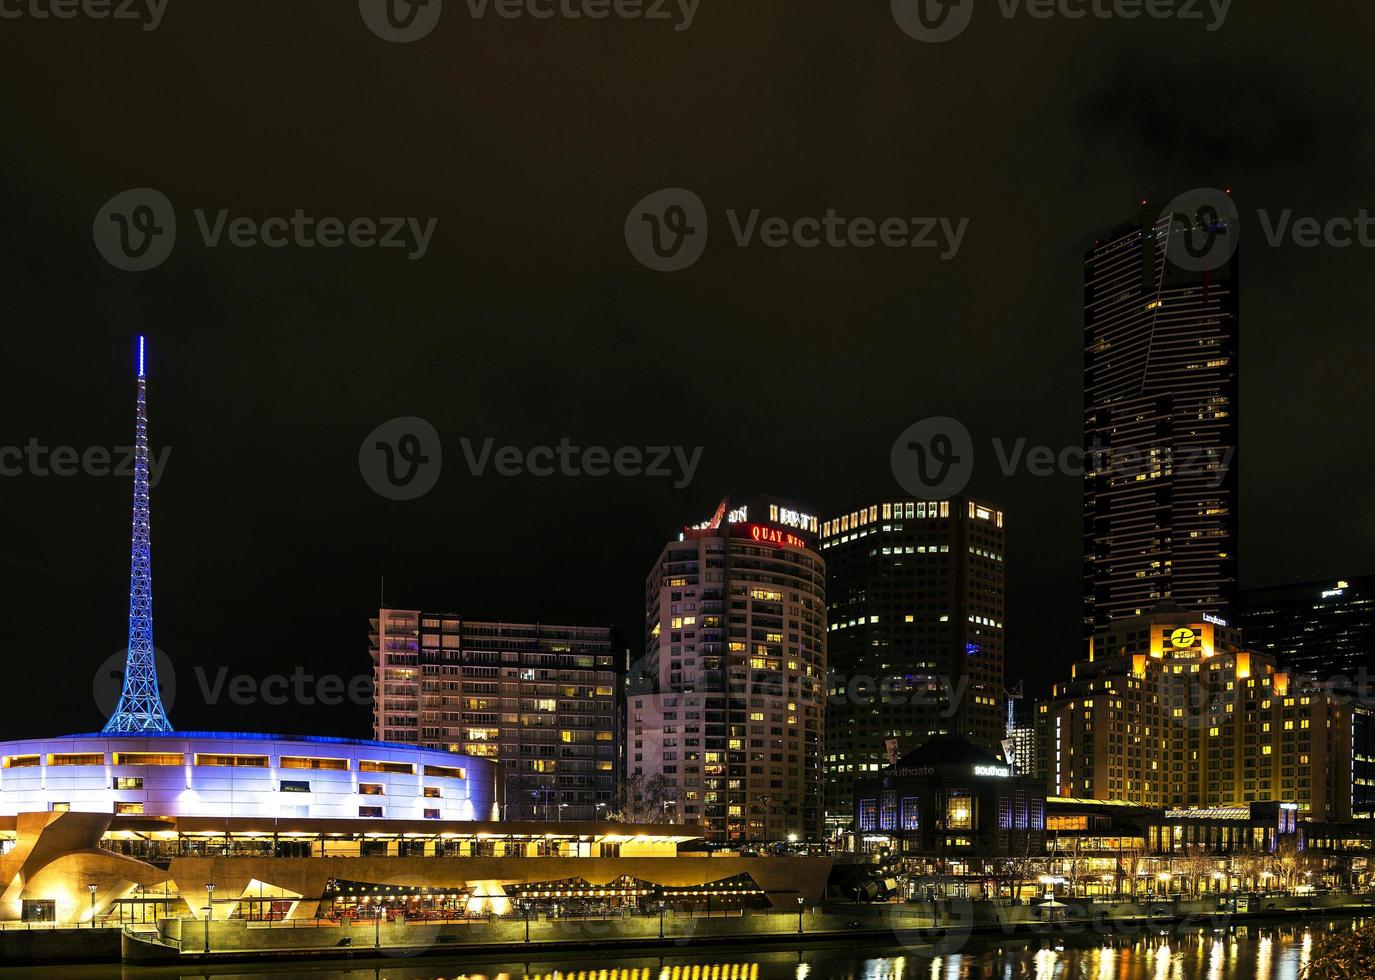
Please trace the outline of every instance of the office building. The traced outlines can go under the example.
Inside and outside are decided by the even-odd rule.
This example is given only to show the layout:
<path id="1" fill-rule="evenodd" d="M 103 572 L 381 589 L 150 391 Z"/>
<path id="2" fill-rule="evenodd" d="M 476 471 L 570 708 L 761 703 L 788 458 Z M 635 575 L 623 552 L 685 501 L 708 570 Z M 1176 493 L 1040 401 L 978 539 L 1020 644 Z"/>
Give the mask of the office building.
<path id="1" fill-rule="evenodd" d="M 1336 679 L 1358 683 L 1361 677 L 1375 674 L 1375 576 L 1243 590 L 1240 594 L 1236 619 L 1248 646 L 1273 656 L 1288 670 L 1326 680 Z"/>
<path id="2" fill-rule="evenodd" d="M 1091 248 L 1085 258 L 1085 394 L 1083 436 L 1086 459 L 1083 492 L 1084 578 L 1083 609 L 1085 641 L 1116 618 L 1145 615 L 1161 600 L 1170 599 L 1183 609 L 1227 618 L 1237 582 L 1239 399 L 1238 328 L 1238 267 L 1236 255 L 1207 271 L 1193 271 L 1170 259 L 1171 237 L 1181 235 L 1181 223 L 1147 204 L 1138 223 L 1117 229 Z"/>
<path id="3" fill-rule="evenodd" d="M 1353 709 L 1353 816 L 1358 819 L 1375 819 L 1375 699 L 1375 576 L 1368 576 L 1245 590 L 1240 594 L 1237 622 L 1248 645 L 1272 656 L 1291 672 L 1318 681 L 1349 701 Z"/>
<path id="4" fill-rule="evenodd" d="M 698 827 L 707 839 L 741 841 L 817 840 L 822 832 L 821 755 L 826 659 L 825 564 L 816 550 L 817 518 L 773 498 L 723 501 L 710 519 L 687 529 L 661 551 L 647 577 L 645 589 L 645 657 L 628 678 L 627 775 L 648 778 L 661 774 L 671 787 L 665 808 L 674 820 Z"/>
<path id="5" fill-rule="evenodd" d="M 820 548 L 827 567 L 829 662 L 826 750 L 826 811 L 829 825 L 836 830 L 851 826 L 853 784 L 861 776 L 882 771 L 896 758 L 936 735 L 961 734 L 988 751 L 998 752 L 1006 735 L 1004 700 L 1005 533 L 1003 512 L 988 504 L 966 499 L 935 501 L 888 498 L 822 522 Z"/>
<path id="6" fill-rule="evenodd" d="M 615 801 L 617 781 L 617 738 L 622 715 L 619 694 L 625 653 L 613 628 L 471 621 L 454 614 L 383 608 L 369 624 L 375 683 L 374 734 L 380 740 L 444 750 L 496 761 L 502 782 L 497 794 L 505 818 L 531 820 L 594 820 L 606 816 Z"/>
<path id="7" fill-rule="evenodd" d="M 1034 718 L 1034 704 L 1024 699 L 1022 683 L 1008 694 L 1006 731 L 1003 755 L 1018 776 L 1031 776 L 1037 774 L 1036 745 Z"/>
<path id="8" fill-rule="evenodd" d="M 1209 617 L 1164 606 L 1148 616 L 1116 620 L 1093 640 L 1088 658 L 1074 664 L 1071 680 L 1055 686 L 1052 698 L 1036 707 L 1037 763 L 1052 796 L 1098 800 L 1118 800 L 1171 809 L 1229 807 L 1262 802 L 1293 803 L 1301 820 L 1342 821 L 1350 818 L 1352 720 L 1350 709 L 1328 692 L 1303 688 L 1268 655 L 1243 649 L 1238 633 Z"/>

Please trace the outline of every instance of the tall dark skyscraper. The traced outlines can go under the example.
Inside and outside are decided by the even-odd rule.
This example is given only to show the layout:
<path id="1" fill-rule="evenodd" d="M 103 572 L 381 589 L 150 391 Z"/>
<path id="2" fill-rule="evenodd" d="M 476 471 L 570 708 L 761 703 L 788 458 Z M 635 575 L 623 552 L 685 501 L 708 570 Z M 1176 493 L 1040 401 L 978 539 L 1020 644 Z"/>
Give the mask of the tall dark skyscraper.
<path id="1" fill-rule="evenodd" d="M 1238 265 L 1234 247 L 1180 262 L 1181 244 L 1190 233 L 1189 222 L 1204 222 L 1225 237 L 1229 228 L 1215 217 L 1144 205 L 1139 223 L 1116 229 L 1087 252 L 1085 266 L 1085 378 L 1084 447 L 1088 454 L 1084 482 L 1084 629 L 1086 640 L 1116 618 L 1146 614 L 1163 598 L 1182 608 L 1227 617 L 1237 582 L 1238 515 L 1237 511 L 1239 402 Z"/>
<path id="2" fill-rule="evenodd" d="M 846 826 L 851 814 L 854 780 L 883 770 L 893 754 L 903 754 L 938 734 L 959 734 L 994 752 L 1006 735 L 1004 676 L 1005 540 L 1003 511 L 965 498 L 932 502 L 890 497 L 822 523 L 820 549 L 827 568 L 829 663 L 825 756 L 827 821 L 833 826 Z"/>

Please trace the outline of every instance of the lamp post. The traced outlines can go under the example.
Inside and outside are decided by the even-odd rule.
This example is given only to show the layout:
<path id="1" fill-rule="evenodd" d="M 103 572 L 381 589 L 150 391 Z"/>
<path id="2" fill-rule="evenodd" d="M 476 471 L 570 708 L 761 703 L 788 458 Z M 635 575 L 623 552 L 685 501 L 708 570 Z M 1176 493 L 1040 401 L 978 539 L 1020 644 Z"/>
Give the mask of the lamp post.
<path id="1" fill-rule="evenodd" d="M 93 927 L 95 923 L 95 903 L 98 886 L 96 883 L 90 883 L 87 886 L 90 897 L 90 917 Z"/>
<path id="2" fill-rule="evenodd" d="M 798 914 L 798 927 L 797 931 L 800 936 L 803 932 L 803 919 L 804 897 L 800 896 L 797 898 Z"/>
<path id="3" fill-rule="evenodd" d="M 524 914 L 525 934 L 525 941 L 528 945 L 530 941 L 530 904 L 528 900 L 521 900 L 521 906 Z"/>
<path id="4" fill-rule="evenodd" d="M 563 810 L 570 805 L 566 803 L 559 803 L 557 806 L 557 822 L 563 822 Z"/>
<path id="5" fill-rule="evenodd" d="M 659 907 L 659 939 L 664 940 L 664 921 L 665 903 L 660 900 Z"/>
<path id="6" fill-rule="evenodd" d="M 216 885 L 212 882 L 207 882 L 205 885 L 207 896 L 207 905 L 205 909 L 204 932 L 204 953 L 210 953 L 210 922 L 213 916 L 213 892 Z"/>

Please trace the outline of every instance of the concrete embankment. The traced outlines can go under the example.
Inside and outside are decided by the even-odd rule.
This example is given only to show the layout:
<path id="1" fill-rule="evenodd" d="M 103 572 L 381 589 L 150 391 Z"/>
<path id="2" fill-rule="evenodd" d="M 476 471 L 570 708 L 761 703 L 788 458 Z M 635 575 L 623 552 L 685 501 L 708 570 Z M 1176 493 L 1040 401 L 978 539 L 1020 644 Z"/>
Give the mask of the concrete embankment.
<path id="1" fill-rule="evenodd" d="M 445 923 L 364 921 L 346 925 L 313 921 L 265 924 L 234 920 L 210 922 L 208 954 L 204 921 L 164 919 L 157 934 L 123 935 L 116 929 L 19 929 L 0 932 L 0 960 L 7 962 L 126 962 L 131 963 L 356 959 L 382 956 L 465 955 L 525 957 L 557 955 L 561 950 L 636 949 L 661 951 L 697 947 L 745 945 L 793 947 L 859 941 L 872 944 L 916 947 L 1008 938 L 1022 940 L 1089 935 L 1124 938 L 1153 931 L 1301 920 L 1307 918 L 1375 915 L 1375 904 L 1352 895 L 1307 898 L 1266 898 L 1256 911 L 1236 913 L 1220 909 L 1218 900 L 1140 904 L 1069 902 L 1049 922 L 1037 906 L 1004 906 L 956 901 L 899 905 L 835 905 L 804 909 L 801 917 L 786 912 L 699 916 L 658 915 L 591 919 L 518 919 Z"/>

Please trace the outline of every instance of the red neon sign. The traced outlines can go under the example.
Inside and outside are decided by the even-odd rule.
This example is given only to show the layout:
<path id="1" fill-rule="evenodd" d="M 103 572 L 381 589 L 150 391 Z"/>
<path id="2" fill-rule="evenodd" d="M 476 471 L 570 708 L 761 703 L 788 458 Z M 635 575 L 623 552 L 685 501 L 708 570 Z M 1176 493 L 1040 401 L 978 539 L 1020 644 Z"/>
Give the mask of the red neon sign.
<path id="1" fill-rule="evenodd" d="M 753 541 L 775 547 L 805 547 L 806 543 L 803 538 L 790 532 L 777 528 L 755 524 L 747 525 L 749 535 Z"/>

